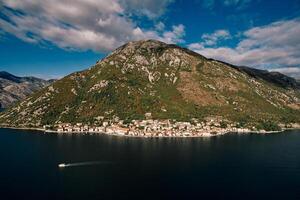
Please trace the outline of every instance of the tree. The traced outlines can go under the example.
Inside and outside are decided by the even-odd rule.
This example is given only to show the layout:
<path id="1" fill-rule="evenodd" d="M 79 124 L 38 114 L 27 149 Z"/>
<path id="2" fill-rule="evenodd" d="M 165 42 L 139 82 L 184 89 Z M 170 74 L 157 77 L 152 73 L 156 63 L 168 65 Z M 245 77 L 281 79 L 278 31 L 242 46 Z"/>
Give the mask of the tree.
<path id="1" fill-rule="evenodd" d="M 281 131 L 281 129 L 278 125 L 278 124 L 272 121 L 260 121 L 256 126 L 256 127 L 258 130 L 273 131 Z"/>
<path id="2" fill-rule="evenodd" d="M 225 121 L 221 121 L 220 126 L 222 128 L 227 128 L 228 125 L 227 124 Z"/>

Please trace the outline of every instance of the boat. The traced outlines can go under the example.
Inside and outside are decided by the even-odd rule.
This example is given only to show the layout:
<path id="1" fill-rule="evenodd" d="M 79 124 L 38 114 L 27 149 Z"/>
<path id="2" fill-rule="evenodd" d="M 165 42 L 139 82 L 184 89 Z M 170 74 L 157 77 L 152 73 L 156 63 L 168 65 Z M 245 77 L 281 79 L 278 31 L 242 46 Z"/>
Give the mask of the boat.
<path id="1" fill-rule="evenodd" d="M 63 168 L 67 166 L 66 165 L 65 163 L 62 163 L 58 165 L 59 168 Z"/>

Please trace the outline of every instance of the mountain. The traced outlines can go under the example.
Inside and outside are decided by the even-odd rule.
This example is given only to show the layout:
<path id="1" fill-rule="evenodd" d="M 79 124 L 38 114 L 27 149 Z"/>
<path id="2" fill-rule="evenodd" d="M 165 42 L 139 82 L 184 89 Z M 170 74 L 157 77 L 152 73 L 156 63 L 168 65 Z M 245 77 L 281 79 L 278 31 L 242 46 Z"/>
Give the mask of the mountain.
<path id="1" fill-rule="evenodd" d="M 180 121 L 186 121 L 192 118 L 204 119 L 208 117 L 220 117 L 229 121 L 238 122 L 245 125 L 250 126 L 262 120 L 271 120 L 277 122 L 300 122 L 300 95 L 299 84 L 293 79 L 284 75 L 245 67 L 240 67 L 207 58 L 187 49 L 153 40 L 144 40 L 135 42 L 130 42 L 120 47 L 105 58 L 99 61 L 89 69 L 71 74 L 32 95 L 24 101 L 6 111 L 0 115 L 0 123 L 11 126 L 24 127 L 32 126 L 37 127 L 65 122 L 76 122 L 93 123 L 96 119 L 103 118 L 109 119 L 116 118 L 125 120 L 144 119 L 146 113 L 151 113 L 152 118 L 159 119 L 174 119 Z"/>
<path id="2" fill-rule="evenodd" d="M 39 90 L 47 86 L 53 82 L 53 80 L 48 81 L 33 77 L 18 77 L 4 71 L 0 71 L 0 108 L 1 110 L 8 107 L 12 105 L 18 101 L 25 99 L 26 97 Z"/>
<path id="3" fill-rule="evenodd" d="M 300 85 L 299 80 L 297 80 L 291 77 L 285 75 L 278 72 L 272 72 L 274 71 L 268 72 L 270 71 L 264 70 L 256 69 L 244 66 L 235 66 L 228 63 L 223 62 L 223 63 L 236 69 L 247 74 L 251 77 L 258 79 L 261 79 L 274 84 L 280 87 L 286 88 L 288 89 L 289 88 L 300 89 Z M 211 59 L 209 60 L 214 60 L 212 59 Z"/>

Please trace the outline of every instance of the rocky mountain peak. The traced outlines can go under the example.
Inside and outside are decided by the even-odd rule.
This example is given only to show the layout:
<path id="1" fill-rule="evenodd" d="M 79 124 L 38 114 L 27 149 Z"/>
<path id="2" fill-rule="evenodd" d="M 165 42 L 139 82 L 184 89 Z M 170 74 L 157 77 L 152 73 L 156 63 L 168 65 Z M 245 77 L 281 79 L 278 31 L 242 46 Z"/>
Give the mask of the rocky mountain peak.
<path id="1" fill-rule="evenodd" d="M 163 48 L 165 48 L 170 45 L 163 42 L 155 40 L 141 40 L 137 41 L 132 41 L 127 43 L 120 47 L 121 48 L 116 49 L 116 51 L 121 50 L 121 51 L 125 51 L 124 53 L 128 51 L 137 51 L 138 49 L 142 50 L 141 49 L 148 52 L 155 52 L 155 50 Z"/>
<path id="2" fill-rule="evenodd" d="M 199 62 L 199 58 L 205 58 L 189 50 L 172 44 L 168 44 L 155 40 L 142 40 L 130 42 L 120 47 L 114 51 L 107 57 L 97 63 L 97 65 L 104 65 L 108 64 L 112 66 L 116 66 L 122 68 L 123 74 L 131 70 L 141 70 L 146 72 L 144 73 L 153 73 L 162 67 L 166 69 L 178 70 L 180 68 L 189 68 Z"/>
<path id="3" fill-rule="evenodd" d="M 169 53 L 178 54 L 180 55 L 185 53 L 193 55 L 202 56 L 185 48 L 183 48 L 173 44 L 167 44 L 163 42 L 155 40 L 140 40 L 138 41 L 134 41 L 127 43 L 113 51 L 111 55 L 122 54 L 128 56 L 135 54 L 138 54 L 144 56 L 153 56 L 158 57 L 160 56 L 167 51 Z"/>

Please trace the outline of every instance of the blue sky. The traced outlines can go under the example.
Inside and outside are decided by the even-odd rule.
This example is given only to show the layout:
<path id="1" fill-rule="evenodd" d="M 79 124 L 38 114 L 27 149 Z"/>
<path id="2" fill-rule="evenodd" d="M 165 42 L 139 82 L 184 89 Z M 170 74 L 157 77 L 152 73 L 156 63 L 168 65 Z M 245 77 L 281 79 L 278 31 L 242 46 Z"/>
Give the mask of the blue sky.
<path id="1" fill-rule="evenodd" d="M 206 56 L 236 64 L 277 71 L 296 77 L 300 77 L 300 0 L 208 0 L 55 0 L 43 1 L 27 0 L 0 0 L 0 69 L 19 75 L 32 75 L 48 79 L 62 77 L 72 72 L 85 69 L 122 44 L 131 40 L 150 39 L 157 39 L 169 43 L 175 43 L 189 48 Z"/>

